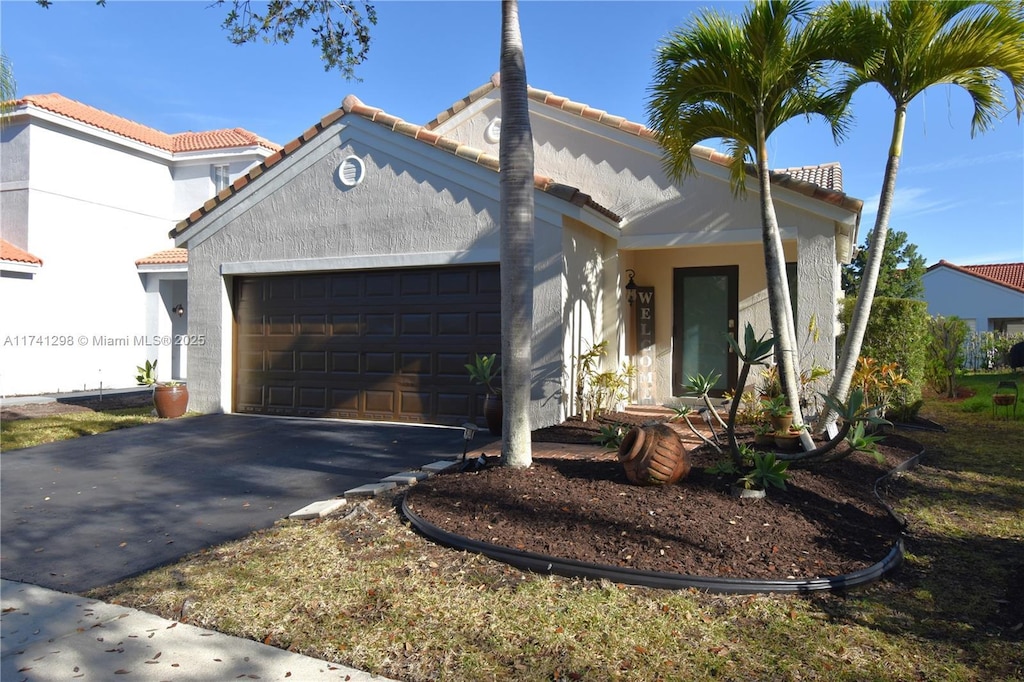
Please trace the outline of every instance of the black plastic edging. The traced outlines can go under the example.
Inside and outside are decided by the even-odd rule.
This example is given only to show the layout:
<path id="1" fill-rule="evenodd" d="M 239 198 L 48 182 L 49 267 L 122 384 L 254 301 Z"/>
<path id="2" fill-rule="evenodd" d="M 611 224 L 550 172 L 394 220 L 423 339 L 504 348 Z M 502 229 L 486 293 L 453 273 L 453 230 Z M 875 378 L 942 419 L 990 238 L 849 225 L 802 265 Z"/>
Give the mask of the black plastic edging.
<path id="1" fill-rule="evenodd" d="M 479 553 L 517 568 L 535 573 L 608 580 L 612 582 L 664 589 L 695 589 L 707 592 L 726 594 L 795 593 L 839 592 L 871 584 L 902 563 L 905 550 L 902 530 L 894 545 L 881 561 L 862 570 L 838 576 L 798 580 L 765 580 L 724 578 L 639 570 L 560 558 L 542 554 L 515 550 L 504 546 L 475 540 L 449 532 L 419 517 L 409 508 L 407 495 L 402 497 L 401 511 L 415 528 L 429 539 L 452 548 Z M 905 520 L 898 515 L 882 500 L 877 491 L 879 483 L 892 475 L 913 468 L 924 451 L 920 452 L 895 467 L 875 482 L 874 492 L 879 502 L 901 527 L 905 528 Z"/>

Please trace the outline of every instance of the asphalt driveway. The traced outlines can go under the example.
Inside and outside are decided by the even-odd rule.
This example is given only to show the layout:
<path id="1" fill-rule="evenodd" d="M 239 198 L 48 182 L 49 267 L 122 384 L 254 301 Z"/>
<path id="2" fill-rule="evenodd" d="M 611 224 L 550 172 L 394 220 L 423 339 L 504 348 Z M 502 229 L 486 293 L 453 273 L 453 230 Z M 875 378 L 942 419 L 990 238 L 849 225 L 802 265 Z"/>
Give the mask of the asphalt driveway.
<path id="1" fill-rule="evenodd" d="M 165 564 L 195 550 L 244 536 L 255 529 L 266 528 L 309 503 L 342 495 L 348 489 L 440 459 L 451 459 L 463 453 L 462 429 L 234 415 L 208 415 L 163 422 L 0 454 L 0 574 L 5 578 L 68 592 L 81 592 Z"/>

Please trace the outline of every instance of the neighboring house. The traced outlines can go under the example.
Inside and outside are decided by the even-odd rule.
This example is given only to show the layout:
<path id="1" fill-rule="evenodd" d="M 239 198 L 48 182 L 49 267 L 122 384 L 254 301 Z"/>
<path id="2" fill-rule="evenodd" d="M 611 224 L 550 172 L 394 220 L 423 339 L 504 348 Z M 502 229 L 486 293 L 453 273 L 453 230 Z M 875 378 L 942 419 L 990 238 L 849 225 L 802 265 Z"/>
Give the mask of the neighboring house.
<path id="1" fill-rule="evenodd" d="M 190 335 L 205 337 L 204 345 L 189 348 L 190 409 L 461 424 L 480 417 L 482 396 L 462 367 L 475 354 L 499 351 L 499 191 L 500 85 L 496 76 L 426 125 L 413 125 L 353 97 L 179 224 L 171 234 L 189 253 Z M 738 369 L 724 337 L 751 323 L 760 334 L 770 328 L 757 185 L 751 175 L 745 199 L 732 196 L 725 156 L 708 148 L 693 148 L 699 174 L 680 185 L 667 179 L 653 133 L 641 125 L 531 87 L 529 97 L 536 158 L 532 428 L 553 424 L 574 413 L 575 358 L 597 341 L 609 341 L 606 369 L 632 359 L 641 371 L 631 402 L 667 403 L 683 393 L 689 374 L 722 372 L 719 390 L 735 387 Z M 839 166 L 830 164 L 773 173 L 773 191 L 797 305 L 797 329 L 805 363 L 833 367 L 841 263 L 850 262 L 863 203 L 842 193 Z"/>
<path id="2" fill-rule="evenodd" d="M 1011 334 L 1024 332 L 1024 263 L 1017 263 L 958 266 L 943 259 L 928 268 L 923 276 L 924 292 L 923 298 L 927 302 L 929 315 L 956 316 L 965 320 L 973 331 L 990 331 Z"/>
<path id="3" fill-rule="evenodd" d="M 189 304 L 186 290 L 187 256 L 168 239 L 166 232 L 198 205 L 280 148 L 243 129 L 167 134 L 55 94 L 19 98 L 0 132 L 0 301 L 0 394 L 9 395 L 132 386 L 137 365 L 158 357 L 160 379 L 185 378 L 185 334 Z"/>

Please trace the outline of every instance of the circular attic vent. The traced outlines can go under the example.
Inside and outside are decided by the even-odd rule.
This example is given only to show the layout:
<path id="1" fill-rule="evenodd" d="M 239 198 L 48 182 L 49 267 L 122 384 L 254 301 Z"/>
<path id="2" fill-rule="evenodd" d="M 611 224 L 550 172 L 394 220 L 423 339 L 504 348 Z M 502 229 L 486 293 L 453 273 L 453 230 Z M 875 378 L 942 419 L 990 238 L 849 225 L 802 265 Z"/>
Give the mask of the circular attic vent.
<path id="1" fill-rule="evenodd" d="M 501 127 L 501 118 L 493 118 L 484 131 L 484 137 L 486 141 L 492 144 L 498 143 L 500 139 Z"/>
<path id="2" fill-rule="evenodd" d="M 342 160 L 337 172 L 339 181 L 344 185 L 350 187 L 358 185 L 365 178 L 365 166 L 361 159 L 355 156 L 351 155 Z"/>

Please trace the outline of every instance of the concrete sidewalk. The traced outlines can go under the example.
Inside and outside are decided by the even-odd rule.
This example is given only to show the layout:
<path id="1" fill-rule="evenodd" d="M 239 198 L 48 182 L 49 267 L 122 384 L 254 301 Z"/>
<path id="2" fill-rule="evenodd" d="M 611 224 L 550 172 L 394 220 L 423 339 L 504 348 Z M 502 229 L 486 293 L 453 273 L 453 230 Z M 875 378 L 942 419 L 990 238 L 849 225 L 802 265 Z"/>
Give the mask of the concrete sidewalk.
<path id="1" fill-rule="evenodd" d="M 172 621 L 134 609 L 116 606 L 23 583 L 0 580 L 0 678 L 5 682 L 70 680 L 74 679 L 108 681 L 127 675 L 124 679 L 148 681 L 205 681 L 243 679 L 306 681 L 334 680 L 395 682 L 379 676 L 243 639 Z"/>

